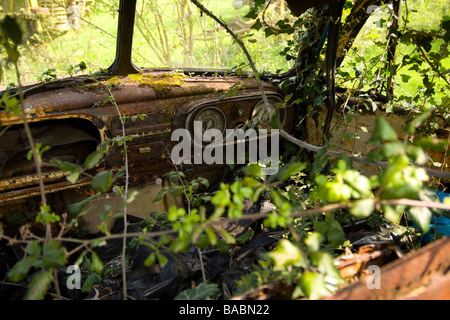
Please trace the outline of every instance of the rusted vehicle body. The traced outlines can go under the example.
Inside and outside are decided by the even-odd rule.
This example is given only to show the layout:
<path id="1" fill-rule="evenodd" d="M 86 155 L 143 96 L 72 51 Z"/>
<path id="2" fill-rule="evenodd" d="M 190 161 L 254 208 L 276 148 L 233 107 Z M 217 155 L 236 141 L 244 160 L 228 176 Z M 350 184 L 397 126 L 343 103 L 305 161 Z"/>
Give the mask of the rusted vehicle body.
<path id="1" fill-rule="evenodd" d="M 248 123 L 262 102 L 260 86 L 245 75 L 241 76 L 226 74 L 227 70 L 206 70 L 140 69 L 132 62 L 131 54 L 136 1 L 121 1 L 117 44 L 116 59 L 107 72 L 95 79 L 83 77 L 65 79 L 52 83 L 26 87 L 24 104 L 26 108 L 26 115 L 33 137 L 44 146 L 51 147 L 44 154 L 43 178 L 46 193 L 60 193 L 72 199 L 64 190 L 88 186 L 91 181 L 91 177 L 82 177 L 74 183 L 67 181 L 65 172 L 50 164 L 50 158 L 81 164 L 89 154 L 96 150 L 97 145 L 106 139 L 125 135 L 131 138 L 128 145 L 129 186 L 147 186 L 147 190 L 154 196 L 161 188 L 161 184 L 154 184 L 164 173 L 176 169 L 169 154 L 177 141 L 171 141 L 171 133 L 178 128 L 188 129 L 193 133 L 192 122 L 197 121 L 212 121 L 209 126 L 223 131 Z M 33 163 L 26 158 L 29 149 L 21 117 L 0 111 L 1 124 L 8 129 L 0 141 L 0 202 L 6 215 L 6 208 L 11 202 L 39 195 L 38 177 Z M 207 178 L 212 183 L 218 179 L 223 165 L 192 164 L 181 166 L 188 179 L 200 176 Z M 117 146 L 108 152 L 105 158 L 92 172 L 122 167 L 124 163 L 122 149 Z M 272 108 L 276 109 L 274 104 L 284 99 L 278 88 L 268 82 L 263 82 L 264 90 Z M 292 125 L 292 109 L 288 108 L 280 112 L 280 118 L 287 128 Z M 245 88 L 227 98 L 223 96 L 238 82 L 245 83 Z M 134 120 L 125 121 L 123 131 L 121 119 L 125 116 Z M 116 104 L 107 101 L 112 96 Z M 155 211 L 166 208 L 158 207 Z"/>
<path id="2" fill-rule="evenodd" d="M 261 103 L 259 87 L 250 84 L 236 96 L 219 100 L 238 79 L 234 77 L 205 77 L 191 78 L 153 71 L 140 75 L 136 81 L 127 76 L 114 78 L 122 84 L 111 91 L 122 115 L 146 115 L 133 121 L 125 122 L 125 135 L 133 137 L 128 147 L 131 185 L 153 181 L 174 168 L 170 158 L 170 151 L 176 142 L 171 141 L 171 134 L 175 129 L 189 127 L 188 116 L 206 109 L 222 116 L 228 129 L 247 122 L 251 118 L 255 106 Z M 109 93 L 103 84 L 72 81 L 68 85 L 35 93 L 26 93 L 27 119 L 36 140 L 52 148 L 45 157 L 44 163 L 55 157 L 63 160 L 81 163 L 105 139 L 123 135 L 119 114 L 113 104 L 95 105 L 108 99 Z M 34 174 L 33 164 L 26 159 L 27 143 L 23 138 L 23 131 L 20 118 L 3 114 L 2 123 L 7 126 L 11 125 L 2 141 L 2 178 L 0 186 L 2 201 L 13 200 L 36 194 L 37 178 Z M 74 185 L 64 181 L 65 174 L 48 165 L 44 173 L 47 192 L 59 191 L 65 188 L 71 188 L 87 183 L 83 180 Z M 120 164 L 122 157 L 119 152 L 110 152 L 105 160 L 105 167 L 111 168 Z M 272 86 L 267 85 L 265 89 L 270 101 L 277 102 L 281 99 L 280 93 Z M 210 167 L 193 167 L 185 169 L 190 174 L 198 176 Z"/>
<path id="3" fill-rule="evenodd" d="M 450 238 L 442 238 L 424 247 L 417 251 L 410 253 L 387 264 L 381 264 L 380 253 L 387 250 L 374 250 L 370 258 L 366 255 L 368 259 L 364 259 L 363 255 L 354 255 L 350 265 L 365 265 L 359 281 L 340 290 L 330 297 L 325 299 L 336 300 L 392 300 L 396 299 L 405 300 L 446 300 L 450 299 L 450 292 L 449 288 L 450 280 Z M 367 272 L 367 266 L 376 266 L 380 264 L 380 268 L 377 275 L 373 270 Z M 336 265 L 341 266 L 341 275 L 345 269 L 344 265 L 339 262 Z"/>

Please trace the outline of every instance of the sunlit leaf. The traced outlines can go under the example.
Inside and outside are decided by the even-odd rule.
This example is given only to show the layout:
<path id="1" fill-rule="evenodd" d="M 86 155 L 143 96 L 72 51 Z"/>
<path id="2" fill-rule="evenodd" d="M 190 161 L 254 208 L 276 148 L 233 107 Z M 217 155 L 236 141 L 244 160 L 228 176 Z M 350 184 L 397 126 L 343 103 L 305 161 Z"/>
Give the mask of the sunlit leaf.
<path id="1" fill-rule="evenodd" d="M 380 144 L 397 140 L 398 137 L 396 132 L 395 131 L 387 121 L 383 118 L 377 118 L 376 121 L 374 129 L 371 138 L 366 143 Z"/>
<path id="2" fill-rule="evenodd" d="M 421 228 L 424 233 L 428 232 L 428 231 L 430 227 L 430 223 L 432 214 L 430 210 L 426 207 L 413 207 L 410 209 L 410 213 L 412 217 L 414 222 Z"/>
<path id="3" fill-rule="evenodd" d="M 372 198 L 367 198 L 369 199 L 364 199 L 355 201 L 349 210 L 351 214 L 357 217 L 362 218 L 368 217 L 373 211 L 375 202 Z"/>
<path id="4" fill-rule="evenodd" d="M 279 179 L 283 181 L 288 179 L 298 173 L 302 171 L 306 168 L 307 164 L 302 162 L 294 162 L 296 163 L 291 163 L 287 165 L 282 169 L 280 170 Z"/>
<path id="5" fill-rule="evenodd" d="M 339 271 L 334 264 L 334 259 L 329 253 L 321 251 L 316 252 L 312 253 L 310 258 L 313 265 L 317 267 L 320 272 L 325 275 L 326 282 L 332 285 L 336 286 L 341 284 L 344 282 L 341 276 Z"/>
<path id="6" fill-rule="evenodd" d="M 307 248 L 309 252 L 315 252 L 319 250 L 320 246 L 324 241 L 325 239 L 323 235 L 321 233 L 317 232 L 313 232 L 309 234 L 308 234 L 304 241 Z"/>
<path id="7" fill-rule="evenodd" d="M 295 245 L 287 239 L 281 239 L 278 244 L 275 250 L 270 252 L 268 255 L 272 260 L 274 264 L 274 270 L 283 270 L 287 267 L 291 265 L 298 266 L 306 266 L 306 258 L 302 254 L 301 250 Z"/>
<path id="8" fill-rule="evenodd" d="M 97 253 L 93 252 L 92 251 L 91 262 L 91 271 L 92 271 L 100 275 L 103 269 L 103 263 L 99 257 L 98 257 Z"/>
<path id="9" fill-rule="evenodd" d="M 299 281 L 304 293 L 309 299 L 314 300 L 322 298 L 331 295 L 331 291 L 327 287 L 324 277 L 322 274 L 310 271 L 307 271 L 302 274 Z"/>

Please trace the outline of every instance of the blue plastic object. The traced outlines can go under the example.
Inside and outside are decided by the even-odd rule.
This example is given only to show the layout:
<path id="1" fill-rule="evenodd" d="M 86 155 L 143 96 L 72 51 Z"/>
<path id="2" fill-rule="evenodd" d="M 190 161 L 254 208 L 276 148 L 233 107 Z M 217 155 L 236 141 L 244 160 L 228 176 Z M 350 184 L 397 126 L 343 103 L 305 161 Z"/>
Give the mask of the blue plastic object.
<path id="1" fill-rule="evenodd" d="M 424 235 L 421 241 L 425 244 L 429 243 L 433 240 L 435 235 L 441 235 L 450 236 L 450 218 L 446 217 L 442 215 L 438 216 L 433 213 L 430 223 L 430 229 L 431 233 L 429 232 Z M 440 201 L 443 202 L 445 197 L 450 197 L 450 193 L 444 193 L 439 191 L 435 191 Z"/>

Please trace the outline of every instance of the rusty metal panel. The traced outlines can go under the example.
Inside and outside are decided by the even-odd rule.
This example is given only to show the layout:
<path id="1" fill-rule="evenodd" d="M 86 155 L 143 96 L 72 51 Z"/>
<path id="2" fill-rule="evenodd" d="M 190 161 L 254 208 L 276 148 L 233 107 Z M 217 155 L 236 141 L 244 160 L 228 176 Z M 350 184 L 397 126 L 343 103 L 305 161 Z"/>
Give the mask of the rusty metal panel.
<path id="1" fill-rule="evenodd" d="M 122 116 L 145 115 L 145 117 L 125 121 L 125 134 L 133 138 L 129 143 L 129 162 L 132 185 L 154 181 L 159 176 L 173 169 L 173 165 L 169 159 L 171 147 L 175 144 L 171 140 L 171 132 L 178 128 L 184 128 L 188 114 L 197 108 L 213 105 L 222 110 L 226 117 L 229 128 L 247 122 L 251 117 L 254 106 L 262 100 L 256 81 L 232 76 L 198 76 L 190 77 L 169 72 L 151 71 L 143 74 L 130 75 L 122 77 L 101 78 L 102 83 L 75 79 L 28 88 L 25 95 L 26 117 L 31 126 L 39 129 L 45 123 L 64 123 L 78 129 L 75 135 L 78 142 L 84 135 L 83 130 L 88 130 L 99 141 L 123 135 L 122 126 L 116 106 L 107 100 L 109 95 L 106 85 L 113 83 L 111 90 L 118 108 Z M 8 172 L 0 173 L 0 201 L 8 201 L 38 194 L 36 187 L 38 180 L 32 162 L 22 162 L 27 165 L 16 172 L 13 165 Z M 44 168 L 45 192 L 54 192 L 69 188 L 76 188 L 77 184 L 73 185 L 65 181 L 65 174 L 50 167 Z M 113 148 L 106 157 L 99 170 L 106 168 L 118 168 L 123 165 L 123 156 L 118 148 Z M 16 144 L 6 143 L 4 139 L 0 144 L 0 158 L 11 163 L 15 161 L 12 157 L 18 150 Z M 22 122 L 20 117 L 0 111 L 0 121 L 18 132 Z M 238 81 L 245 82 L 245 86 L 233 97 L 220 98 Z M 189 175 L 206 174 L 208 170 L 216 173 L 218 168 L 195 166 L 190 169 Z M 271 83 L 263 83 L 267 96 L 279 96 L 276 89 Z M 52 131 L 51 138 L 58 138 L 58 145 L 64 145 L 64 140 L 70 130 L 66 130 L 64 136 Z M 24 153 L 27 149 L 27 141 L 19 137 Z M 66 140 L 67 150 L 72 150 L 68 145 L 71 140 Z M 82 163 L 83 159 L 77 159 L 77 163 Z M 78 126 L 83 120 L 85 125 Z M 88 136 L 84 141 L 90 141 Z M 76 120 L 77 124 L 70 123 Z M 60 126 L 55 129 L 62 130 Z"/>
<path id="2" fill-rule="evenodd" d="M 345 287 L 337 292 L 332 296 L 323 299 L 338 300 L 373 300 L 377 299 L 381 300 L 408 299 L 450 299 L 450 238 L 441 238 L 429 244 L 414 252 L 409 253 L 403 257 L 385 265 L 380 270 L 380 285 L 379 289 L 375 288 L 370 289 L 367 283 L 371 274 L 362 275 L 357 283 Z"/>

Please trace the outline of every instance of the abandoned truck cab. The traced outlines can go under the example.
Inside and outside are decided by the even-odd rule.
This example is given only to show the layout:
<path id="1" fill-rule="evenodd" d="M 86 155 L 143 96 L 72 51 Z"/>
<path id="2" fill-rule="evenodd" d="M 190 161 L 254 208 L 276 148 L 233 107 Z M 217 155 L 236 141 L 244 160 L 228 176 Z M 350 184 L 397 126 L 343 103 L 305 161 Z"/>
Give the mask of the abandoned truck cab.
<path id="1" fill-rule="evenodd" d="M 203 130 L 214 129 L 223 134 L 229 129 L 248 127 L 253 120 L 261 128 L 270 128 L 268 113 L 276 114 L 287 131 L 293 126 L 293 108 L 277 109 L 277 104 L 285 99 L 276 86 L 267 81 L 258 82 L 238 67 L 245 64 L 245 57 L 235 57 L 241 50 L 216 27 L 204 30 L 200 40 L 187 19 L 188 15 L 201 14 L 186 6 L 174 22 L 169 16 L 178 9 L 171 1 L 165 9 L 164 20 L 158 20 L 157 12 L 144 12 L 149 4 L 144 1 L 123 0 L 118 4 L 117 31 L 117 42 L 114 61 L 110 67 L 92 75 L 55 79 L 24 87 L 24 117 L 1 110 L 2 137 L 0 141 L 0 216 L 7 215 L 10 204 L 24 203 L 27 198 L 40 195 L 39 177 L 33 162 L 27 157 L 30 147 L 24 127 L 24 119 L 28 123 L 33 139 L 43 147 L 50 147 L 42 155 L 42 178 L 46 194 L 66 206 L 92 195 L 91 182 L 96 173 L 106 169 L 119 173 L 123 170 L 125 157 L 120 137 L 126 137 L 126 163 L 130 187 L 137 188 L 143 198 L 131 205 L 130 214 L 140 215 L 140 211 L 165 211 L 172 200 L 151 202 L 164 186 L 164 174 L 175 169 L 183 171 L 187 179 L 202 177 L 212 183 L 220 181 L 221 173 L 226 164 L 185 161 L 176 167 L 171 156 L 172 149 L 180 142 L 172 138 L 174 131 L 181 128 L 195 138 L 194 123 L 200 123 Z M 62 163 L 72 163 L 84 167 L 75 177 L 63 167 Z M 94 153 L 103 157 L 95 166 L 86 164 L 86 158 Z M 161 46 L 172 45 L 164 50 L 154 50 L 152 37 L 159 37 Z M 158 35 L 151 35 L 149 27 L 158 24 L 165 29 Z M 241 19 L 236 18 L 237 27 L 249 28 Z M 101 207 L 102 197 L 91 202 L 94 207 Z M 184 42 L 176 48 L 172 42 L 181 37 Z M 185 35 L 173 34 L 182 24 Z M 88 228 L 96 223 L 90 220 L 85 223 Z M 207 147 L 205 141 L 201 141 L 201 149 Z M 199 49 L 195 45 L 195 41 L 202 43 Z M 18 93 L 13 90 L 2 93 L 13 94 Z M 124 182 L 117 176 L 117 185 Z M 144 68 L 150 63 L 156 67 Z M 206 27 L 210 21 L 202 20 Z M 191 68 L 181 68 L 185 64 Z"/>

